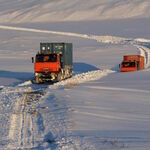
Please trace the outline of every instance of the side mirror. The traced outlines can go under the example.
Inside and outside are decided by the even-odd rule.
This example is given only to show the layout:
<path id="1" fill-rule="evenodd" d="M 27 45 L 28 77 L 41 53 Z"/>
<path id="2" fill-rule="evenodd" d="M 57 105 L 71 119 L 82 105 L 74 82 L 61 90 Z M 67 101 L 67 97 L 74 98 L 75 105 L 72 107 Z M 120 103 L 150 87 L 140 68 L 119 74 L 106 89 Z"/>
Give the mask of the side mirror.
<path id="1" fill-rule="evenodd" d="M 32 63 L 34 63 L 34 57 L 32 57 Z"/>

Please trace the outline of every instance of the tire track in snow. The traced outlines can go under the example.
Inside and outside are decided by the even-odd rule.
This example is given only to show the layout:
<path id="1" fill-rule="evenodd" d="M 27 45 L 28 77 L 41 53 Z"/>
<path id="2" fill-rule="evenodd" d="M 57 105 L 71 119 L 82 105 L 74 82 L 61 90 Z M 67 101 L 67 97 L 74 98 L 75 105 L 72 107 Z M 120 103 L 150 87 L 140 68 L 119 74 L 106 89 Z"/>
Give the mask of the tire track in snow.
<path id="1" fill-rule="evenodd" d="M 27 145 L 29 149 L 30 148 L 33 146 L 33 137 L 34 133 L 32 129 L 33 127 L 33 123 L 32 116 L 25 112 L 25 98 L 24 96 L 23 100 L 19 99 L 17 101 L 14 108 L 16 112 L 15 114 L 12 114 L 10 121 L 12 122 L 10 122 L 9 139 L 11 139 L 13 141 L 9 146 L 8 148 L 28 148 L 26 147 Z M 30 132 L 31 133 L 31 137 L 26 134 Z M 15 138 L 15 142 L 14 140 Z"/>
<path id="2" fill-rule="evenodd" d="M 15 136 L 15 131 L 17 130 L 17 126 L 15 125 L 19 125 L 18 121 L 18 117 L 17 117 L 16 113 L 15 113 L 11 115 L 10 120 L 11 121 L 10 124 L 9 136 L 8 134 L 9 139 L 13 139 Z M 19 101 L 17 100 L 15 104 L 15 110 L 18 111 L 19 107 Z M 18 138 L 19 138 L 19 137 L 18 136 Z"/>
<path id="3" fill-rule="evenodd" d="M 96 117 L 104 119 L 119 120 L 134 121 L 145 121 L 149 122 L 150 117 L 148 116 L 144 117 L 146 116 L 142 116 L 138 115 L 137 117 L 137 114 L 125 113 L 119 113 L 121 112 L 117 113 L 119 112 L 113 113 L 115 112 L 108 112 L 107 110 L 107 114 L 104 110 L 104 112 L 97 113 L 99 114 L 82 111 L 79 111 L 75 110 L 74 113 L 83 115 Z"/>
<path id="4" fill-rule="evenodd" d="M 21 115 L 20 119 L 21 125 L 19 126 L 20 128 L 20 134 L 19 145 L 22 147 L 29 145 L 27 146 L 32 147 L 34 146 L 34 141 L 33 143 L 34 139 L 33 124 L 33 116 L 27 112 L 26 111 L 26 107 L 27 95 L 24 95 L 23 98 L 21 105 L 23 105 L 21 112 L 21 114 L 19 115 Z M 31 135 L 28 135 L 29 134 Z"/>
<path id="5" fill-rule="evenodd" d="M 141 55 L 145 57 L 145 67 L 146 69 L 150 67 L 150 49 L 144 46 L 136 45 L 135 45 L 139 50 L 140 51 L 140 55 Z"/>
<path id="6" fill-rule="evenodd" d="M 88 88 L 100 90 L 105 90 L 114 91 L 127 92 L 136 92 L 141 93 L 150 94 L 150 91 L 146 90 L 133 89 L 127 88 L 120 88 L 110 87 L 106 87 L 102 86 L 104 87 L 98 86 L 99 87 L 94 86 L 96 87 L 92 86 L 85 86 Z"/>
<path id="7" fill-rule="evenodd" d="M 12 114 L 11 115 L 10 120 L 10 124 L 9 133 L 8 137 L 11 141 L 7 148 L 10 149 L 19 149 L 29 149 L 35 147 L 38 143 L 35 144 L 35 138 L 37 141 L 37 139 L 39 135 L 37 134 L 40 129 L 38 123 L 37 119 L 38 120 L 40 116 L 38 110 L 37 111 L 38 102 L 40 99 L 42 95 L 37 93 L 35 94 L 31 92 L 31 89 L 28 90 L 30 91 L 25 91 L 27 92 L 23 94 L 21 93 L 19 97 L 15 103 L 14 109 L 14 113 Z"/>

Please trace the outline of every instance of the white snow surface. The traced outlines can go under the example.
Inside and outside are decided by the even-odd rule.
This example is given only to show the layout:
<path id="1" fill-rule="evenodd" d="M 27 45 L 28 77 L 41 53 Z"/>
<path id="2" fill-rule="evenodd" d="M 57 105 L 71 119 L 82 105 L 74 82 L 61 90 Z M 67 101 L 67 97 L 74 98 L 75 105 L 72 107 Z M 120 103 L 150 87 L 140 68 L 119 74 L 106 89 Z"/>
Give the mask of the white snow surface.
<path id="1" fill-rule="evenodd" d="M 128 0 L 124 1 L 120 0 L 95 0 L 91 1 L 67 0 L 12 0 L 0 0 L 0 78 L 0 149 L 8 150 L 21 149 L 41 149 L 88 150 L 120 150 L 124 149 L 129 150 L 148 150 L 150 146 L 150 108 L 150 79 L 150 50 L 150 35 L 149 25 L 150 3 L 148 0 Z M 31 64 L 31 57 L 34 56 L 39 49 L 39 44 L 41 41 L 48 42 L 52 41 L 57 42 L 72 42 L 74 46 L 74 51 L 73 77 L 52 85 L 46 84 L 37 85 L 32 83 L 33 75 L 33 64 Z M 145 70 L 136 72 L 120 73 L 118 67 L 122 60 L 123 55 L 130 54 L 140 54 L 144 56 L 146 66 Z M 76 23 L 70 21 L 77 21 Z"/>
<path id="2" fill-rule="evenodd" d="M 29 81 L 25 81 L 25 82 L 18 85 L 18 86 L 22 87 L 20 86 L 27 86 L 32 84 L 32 81 L 30 79 Z"/>

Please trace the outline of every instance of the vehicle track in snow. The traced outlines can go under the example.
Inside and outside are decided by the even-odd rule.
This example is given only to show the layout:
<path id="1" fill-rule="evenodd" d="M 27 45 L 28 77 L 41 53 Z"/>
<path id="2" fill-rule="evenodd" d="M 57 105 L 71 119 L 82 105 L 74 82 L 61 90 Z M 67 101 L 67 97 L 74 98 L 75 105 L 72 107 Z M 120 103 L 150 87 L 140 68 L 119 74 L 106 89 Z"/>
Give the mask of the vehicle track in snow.
<path id="1" fill-rule="evenodd" d="M 64 32 L 49 30 L 38 29 L 32 28 L 18 27 L 12 26 L 0 25 L 0 29 L 3 30 L 8 30 L 17 31 L 38 33 L 51 34 L 57 35 L 68 36 L 74 37 L 87 39 L 92 40 L 97 40 L 95 41 L 103 43 L 120 44 L 130 44 L 134 46 L 137 44 L 138 45 L 143 45 L 143 43 L 150 43 L 150 39 L 134 38 L 136 39 L 132 38 L 126 38 L 117 36 L 105 35 L 96 35 L 88 34 L 84 34 L 69 32 Z"/>
<path id="2" fill-rule="evenodd" d="M 96 40 L 97 42 L 110 43 L 125 43 L 129 41 L 130 41 L 130 39 L 114 36 L 108 36 L 110 35 L 104 36 L 91 35 L 85 34 L 76 33 L 68 32 L 63 32 L 48 30 L 43 30 L 31 28 L 27 28 L 19 27 L 8 26 L 0 25 L 0 29 L 5 30 L 21 31 L 26 32 L 41 33 L 48 34 L 52 34 L 65 36 L 69 36 L 74 37 L 87 39 L 92 40 Z"/>
<path id="3" fill-rule="evenodd" d="M 7 143 L 6 141 L 0 141 L 3 142 L 3 143 L 0 148 L 7 149 L 17 149 L 32 148 L 37 144 L 36 141 L 42 135 L 37 134 L 39 129 L 39 125 L 36 120 L 40 119 L 40 117 L 38 109 L 39 103 L 42 99 L 45 89 L 45 87 L 39 88 L 44 90 L 40 91 L 32 85 L 33 86 L 27 87 L 20 87 L 4 88 L 0 93 L 1 98 L 2 96 L 1 102 L 3 106 L 6 103 L 9 107 L 4 108 L 0 110 L 0 113 L 6 115 L 5 120 L 9 120 L 5 123 L 5 126 L 10 129 L 8 129 L 8 136 L 3 138 L 7 139 Z M 6 131 L 1 131 L 2 133 Z M 33 91 L 32 87 L 33 88 L 35 89 Z"/>
<path id="4" fill-rule="evenodd" d="M 145 58 L 145 69 L 146 69 L 150 67 L 150 49 L 144 46 L 139 45 L 135 45 L 139 50 L 140 51 L 140 55 L 144 56 Z"/>

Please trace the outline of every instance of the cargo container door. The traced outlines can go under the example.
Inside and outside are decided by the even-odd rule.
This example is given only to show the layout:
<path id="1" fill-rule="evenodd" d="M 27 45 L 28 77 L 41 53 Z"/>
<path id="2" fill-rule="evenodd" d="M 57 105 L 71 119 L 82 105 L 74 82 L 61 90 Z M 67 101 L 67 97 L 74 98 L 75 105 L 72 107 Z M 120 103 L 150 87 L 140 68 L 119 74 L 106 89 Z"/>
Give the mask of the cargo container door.
<path id="1" fill-rule="evenodd" d="M 64 64 L 69 67 L 72 68 L 73 55 L 72 52 L 72 44 L 71 43 L 67 43 L 66 45 L 65 43 L 65 49 L 64 53 L 65 51 L 64 57 L 65 55 L 65 60 Z"/>
<path id="2" fill-rule="evenodd" d="M 64 43 L 53 43 L 53 47 L 52 45 L 53 49 L 53 53 L 59 54 L 60 58 L 61 69 L 62 68 L 64 68 Z"/>

